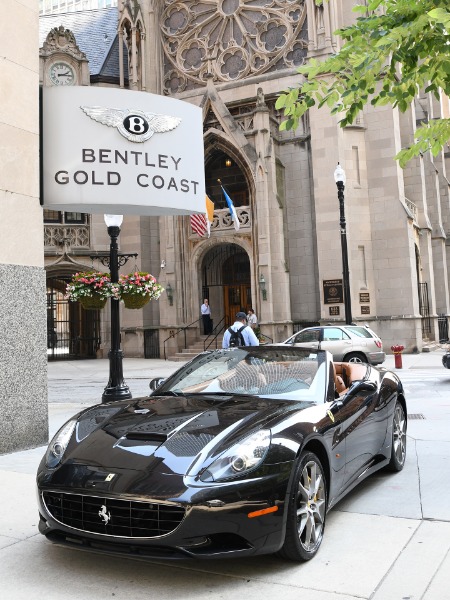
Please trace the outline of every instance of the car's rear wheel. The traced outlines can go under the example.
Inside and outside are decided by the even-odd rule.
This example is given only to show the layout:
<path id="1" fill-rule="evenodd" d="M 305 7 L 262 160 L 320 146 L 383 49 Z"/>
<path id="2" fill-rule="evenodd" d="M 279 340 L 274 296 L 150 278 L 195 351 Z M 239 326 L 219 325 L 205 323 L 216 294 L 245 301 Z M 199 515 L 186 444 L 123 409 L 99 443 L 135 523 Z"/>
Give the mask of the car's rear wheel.
<path id="1" fill-rule="evenodd" d="M 394 412 L 392 431 L 391 459 L 388 465 L 389 470 L 396 472 L 401 471 L 404 466 L 406 458 L 406 438 L 407 422 L 405 413 L 403 407 L 400 402 L 397 401 Z"/>
<path id="2" fill-rule="evenodd" d="M 356 352 L 352 352 L 354 353 L 350 353 L 344 357 L 344 362 L 355 363 L 365 363 L 368 361 L 363 353 Z"/>
<path id="3" fill-rule="evenodd" d="M 296 467 L 289 499 L 285 539 L 279 555 L 292 561 L 306 561 L 312 559 L 319 549 L 324 535 L 327 500 L 327 489 L 325 475 L 319 459 L 313 452 L 303 452 L 300 456 Z"/>

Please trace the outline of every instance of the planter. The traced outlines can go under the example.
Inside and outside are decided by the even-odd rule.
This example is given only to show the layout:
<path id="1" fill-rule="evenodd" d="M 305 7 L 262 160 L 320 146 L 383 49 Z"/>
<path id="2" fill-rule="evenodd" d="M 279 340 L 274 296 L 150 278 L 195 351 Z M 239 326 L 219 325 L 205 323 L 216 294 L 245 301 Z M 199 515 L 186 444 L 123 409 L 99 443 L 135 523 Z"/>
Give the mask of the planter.
<path id="1" fill-rule="evenodd" d="M 126 308 L 133 309 L 139 309 L 146 305 L 150 300 L 150 295 L 132 294 L 122 294 L 121 298 L 123 301 Z"/>
<path id="2" fill-rule="evenodd" d="M 84 296 L 79 298 L 80 303 L 85 310 L 98 310 L 104 308 L 107 302 L 107 298 L 98 294 L 95 294 L 91 296 Z"/>

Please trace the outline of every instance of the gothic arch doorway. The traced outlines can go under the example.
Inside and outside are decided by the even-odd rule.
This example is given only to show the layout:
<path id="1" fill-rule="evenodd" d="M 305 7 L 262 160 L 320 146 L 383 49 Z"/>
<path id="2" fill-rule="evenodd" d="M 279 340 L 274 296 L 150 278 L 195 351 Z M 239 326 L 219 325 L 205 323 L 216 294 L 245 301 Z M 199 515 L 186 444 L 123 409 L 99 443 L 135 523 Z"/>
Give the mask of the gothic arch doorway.
<path id="1" fill-rule="evenodd" d="M 246 312 L 252 305 L 251 282 L 251 272 L 249 256 L 242 247 L 236 244 L 225 243 L 214 247 L 207 252 L 202 261 L 202 299 L 208 298 L 211 308 L 214 327 L 220 324 L 225 328 L 229 326 L 234 322 L 236 313 L 242 310 Z"/>
<path id="2" fill-rule="evenodd" d="M 100 346 L 100 315 L 99 310 L 84 310 L 79 302 L 70 302 L 64 298 L 67 283 L 71 280 L 71 275 L 59 275 L 47 278 L 47 354 L 49 360 L 69 360 L 91 358 L 96 358 L 97 351 Z"/>

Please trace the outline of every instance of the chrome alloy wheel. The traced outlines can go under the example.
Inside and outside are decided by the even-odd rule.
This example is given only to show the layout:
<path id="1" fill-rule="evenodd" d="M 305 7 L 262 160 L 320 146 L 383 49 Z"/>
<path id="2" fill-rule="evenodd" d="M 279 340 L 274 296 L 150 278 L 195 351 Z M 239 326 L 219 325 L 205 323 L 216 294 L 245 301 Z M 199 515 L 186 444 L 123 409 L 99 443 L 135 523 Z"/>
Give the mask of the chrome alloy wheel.
<path id="1" fill-rule="evenodd" d="M 399 466 L 403 467 L 406 455 L 406 427 L 407 423 L 404 411 L 400 403 L 397 403 L 394 414 L 393 423 L 393 434 L 392 438 L 393 450 L 393 457 Z"/>
<path id="2" fill-rule="evenodd" d="M 310 460 L 304 466 L 298 483 L 297 498 L 297 528 L 300 543 L 306 552 L 312 552 L 319 546 L 323 535 L 326 507 L 326 496 L 325 483 L 322 470 L 320 464 L 314 460 Z"/>

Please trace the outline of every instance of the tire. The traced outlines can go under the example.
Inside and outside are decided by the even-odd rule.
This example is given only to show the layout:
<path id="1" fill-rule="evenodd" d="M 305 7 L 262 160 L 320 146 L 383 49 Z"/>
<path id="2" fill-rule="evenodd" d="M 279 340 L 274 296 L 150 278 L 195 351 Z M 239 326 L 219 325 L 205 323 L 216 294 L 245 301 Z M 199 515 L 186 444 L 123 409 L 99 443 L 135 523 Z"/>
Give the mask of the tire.
<path id="1" fill-rule="evenodd" d="M 398 472 L 402 470 L 404 466 L 406 458 L 406 437 L 407 421 L 403 407 L 400 402 L 397 401 L 394 412 L 392 427 L 391 458 L 387 468 L 393 472 Z"/>
<path id="2" fill-rule="evenodd" d="M 357 363 L 367 363 L 367 360 L 365 355 L 361 353 L 357 352 L 352 352 L 354 353 L 350 353 L 344 357 L 344 361 L 342 362 Z"/>
<path id="3" fill-rule="evenodd" d="M 327 504 L 327 483 L 321 463 L 317 456 L 311 452 L 303 452 L 300 456 L 295 471 L 292 486 L 289 497 L 285 539 L 282 547 L 278 554 L 283 558 L 294 561 L 307 561 L 313 558 L 319 550 L 324 534 Z"/>

